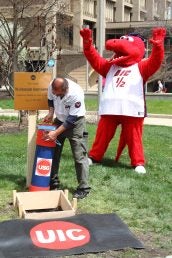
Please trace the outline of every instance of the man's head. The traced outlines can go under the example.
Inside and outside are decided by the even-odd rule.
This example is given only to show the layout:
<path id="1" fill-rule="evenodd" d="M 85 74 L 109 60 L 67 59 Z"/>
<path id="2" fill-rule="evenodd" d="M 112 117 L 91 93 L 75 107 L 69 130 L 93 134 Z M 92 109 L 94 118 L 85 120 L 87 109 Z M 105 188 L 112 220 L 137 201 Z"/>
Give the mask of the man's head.
<path id="1" fill-rule="evenodd" d="M 68 88 L 68 82 L 65 78 L 59 77 L 57 78 L 55 78 L 52 83 L 52 93 L 57 96 L 63 97 L 67 92 Z"/>

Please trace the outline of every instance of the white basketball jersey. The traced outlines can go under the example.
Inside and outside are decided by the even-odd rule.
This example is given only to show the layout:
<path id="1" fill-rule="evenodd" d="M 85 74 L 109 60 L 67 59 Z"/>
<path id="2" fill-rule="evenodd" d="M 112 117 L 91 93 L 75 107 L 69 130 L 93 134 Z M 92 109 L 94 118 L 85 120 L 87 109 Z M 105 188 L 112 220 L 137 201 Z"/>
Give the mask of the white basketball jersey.
<path id="1" fill-rule="evenodd" d="M 145 117 L 145 105 L 144 92 L 143 79 L 138 68 L 138 64 L 133 65 L 125 68 L 117 66 L 111 66 L 111 67 L 107 75 L 103 93 L 100 101 L 99 112 L 100 115 L 108 114 L 111 115 L 119 115 L 139 117 Z"/>

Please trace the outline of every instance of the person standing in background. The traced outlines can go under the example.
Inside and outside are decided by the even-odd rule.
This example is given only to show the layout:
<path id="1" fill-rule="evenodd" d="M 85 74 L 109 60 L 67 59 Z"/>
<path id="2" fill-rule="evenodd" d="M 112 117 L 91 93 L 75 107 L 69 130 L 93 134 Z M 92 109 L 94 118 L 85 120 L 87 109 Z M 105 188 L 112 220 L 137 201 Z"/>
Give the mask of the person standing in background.
<path id="1" fill-rule="evenodd" d="M 159 79 L 158 82 L 158 90 L 154 92 L 157 93 L 163 93 L 164 92 L 163 89 L 164 88 L 162 83 Z"/>

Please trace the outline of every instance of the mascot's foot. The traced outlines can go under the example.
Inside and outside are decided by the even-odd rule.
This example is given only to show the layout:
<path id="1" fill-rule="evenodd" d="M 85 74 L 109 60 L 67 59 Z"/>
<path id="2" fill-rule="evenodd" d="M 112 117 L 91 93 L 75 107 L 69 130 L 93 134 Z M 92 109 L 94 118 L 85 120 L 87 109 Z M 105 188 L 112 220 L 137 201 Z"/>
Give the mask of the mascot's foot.
<path id="1" fill-rule="evenodd" d="M 101 164 L 99 163 L 101 162 L 97 161 L 91 157 L 88 157 L 88 160 L 89 166 L 96 165 Z"/>
<path id="2" fill-rule="evenodd" d="M 145 166 L 139 165 L 135 167 L 135 172 L 139 174 L 145 174 L 146 173 L 146 169 L 143 167 Z"/>

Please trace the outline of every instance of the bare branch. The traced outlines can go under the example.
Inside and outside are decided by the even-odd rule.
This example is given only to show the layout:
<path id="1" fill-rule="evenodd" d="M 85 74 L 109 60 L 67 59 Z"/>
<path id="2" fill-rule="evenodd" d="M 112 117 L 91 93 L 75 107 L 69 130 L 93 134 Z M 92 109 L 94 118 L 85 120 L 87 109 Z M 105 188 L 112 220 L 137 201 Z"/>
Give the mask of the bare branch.
<path id="1" fill-rule="evenodd" d="M 10 41 L 12 37 L 12 35 L 11 30 L 9 26 L 9 24 L 7 20 L 2 13 L 0 13 L 0 17 L 1 15 L 0 20 L 2 24 L 3 28 L 7 34 L 9 38 Z"/>
<path id="2" fill-rule="evenodd" d="M 42 53 L 42 45 L 46 44 L 47 53 L 47 59 L 51 56 L 53 52 L 57 50 L 56 28 L 58 23 L 60 29 L 64 28 L 65 20 L 68 18 L 65 16 L 66 10 L 66 6 L 65 4 L 66 0 L 48 0 L 50 1 L 42 0 L 7 0 L 7 4 L 12 12 L 11 11 L 11 15 L 13 22 L 13 26 L 9 26 L 9 21 L 4 15 L 0 13 L 0 28 L 4 31 L 5 35 L 0 34 L 0 52 L 2 52 L 4 57 L 3 59 L 5 63 L 3 70 L 4 84 L 7 85 L 10 90 L 10 94 L 12 95 L 13 86 L 13 82 L 10 78 L 12 73 L 18 69 L 17 65 L 21 64 L 23 66 L 22 69 L 25 69 L 24 61 L 26 61 L 26 50 L 31 43 L 32 45 L 32 41 L 35 37 L 37 40 L 37 45 L 40 41 L 40 50 L 39 55 L 36 67 L 32 60 L 30 60 L 30 63 L 32 70 L 41 71 L 45 68 L 45 64 L 48 64 L 46 59 L 43 63 L 41 59 Z M 62 40 L 60 35 L 59 45 L 59 49 L 61 49 Z M 43 39 L 46 41 L 42 44 Z"/>

